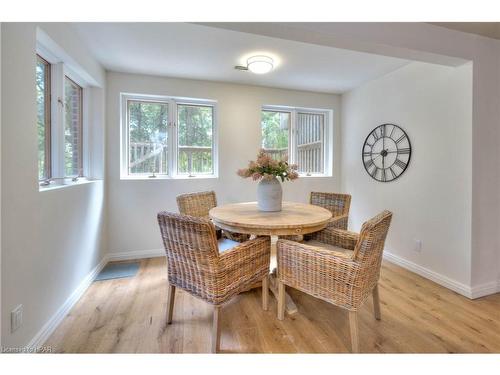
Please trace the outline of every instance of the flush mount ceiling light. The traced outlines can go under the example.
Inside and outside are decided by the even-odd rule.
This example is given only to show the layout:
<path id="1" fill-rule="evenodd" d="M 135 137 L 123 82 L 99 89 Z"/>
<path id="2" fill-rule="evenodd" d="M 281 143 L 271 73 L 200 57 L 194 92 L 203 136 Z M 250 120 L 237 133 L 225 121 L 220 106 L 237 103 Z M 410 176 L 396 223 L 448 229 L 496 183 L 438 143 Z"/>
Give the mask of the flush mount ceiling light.
<path id="1" fill-rule="evenodd" d="M 271 71 L 274 66 L 274 62 L 272 58 L 267 56 L 261 55 L 257 55 L 251 57 L 247 59 L 247 66 L 235 66 L 235 69 L 240 70 L 248 70 L 256 74 L 265 74 Z"/>

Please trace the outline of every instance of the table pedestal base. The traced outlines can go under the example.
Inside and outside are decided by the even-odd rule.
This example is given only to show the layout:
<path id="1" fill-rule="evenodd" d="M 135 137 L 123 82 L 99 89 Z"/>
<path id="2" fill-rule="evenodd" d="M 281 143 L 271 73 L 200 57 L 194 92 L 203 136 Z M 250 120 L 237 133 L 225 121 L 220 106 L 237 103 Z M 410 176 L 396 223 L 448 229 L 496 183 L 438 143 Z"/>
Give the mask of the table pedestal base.
<path id="1" fill-rule="evenodd" d="M 298 309 L 296 305 L 293 301 L 289 294 L 285 292 L 285 309 L 286 313 L 290 315 L 294 314 L 298 312 Z M 278 292 L 277 279 L 275 273 L 270 274 L 270 279 L 269 288 L 271 292 L 272 292 L 276 299 L 278 299 Z"/>
<path id="2" fill-rule="evenodd" d="M 276 299 L 278 299 L 277 270 L 277 258 L 276 243 L 278 239 L 278 236 L 271 236 L 271 253 L 270 268 L 271 272 L 269 276 L 269 288 L 271 292 L 272 292 Z M 298 312 L 298 308 L 291 298 L 288 293 L 285 293 L 285 309 L 286 313 L 290 315 L 294 314 Z M 250 290 L 258 288 L 261 288 L 262 284 L 261 282 L 257 282 L 247 289 Z M 255 236 L 251 236 L 251 238 L 255 238 Z"/>
<path id="3" fill-rule="evenodd" d="M 278 236 L 271 236 L 271 254 L 270 271 L 271 269 L 269 288 L 275 297 L 278 300 L 277 265 L 277 252 L 276 243 L 278 239 Z M 291 298 L 288 293 L 285 293 L 285 311 L 290 315 L 297 313 L 298 309 L 296 305 Z"/>

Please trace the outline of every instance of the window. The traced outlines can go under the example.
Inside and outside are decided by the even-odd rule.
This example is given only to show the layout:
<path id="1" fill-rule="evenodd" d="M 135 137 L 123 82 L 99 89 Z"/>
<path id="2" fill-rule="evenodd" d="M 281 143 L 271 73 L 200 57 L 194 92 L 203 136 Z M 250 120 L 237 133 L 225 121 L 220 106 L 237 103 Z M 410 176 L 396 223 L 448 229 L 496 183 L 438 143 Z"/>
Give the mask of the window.
<path id="1" fill-rule="evenodd" d="M 215 103 L 196 99 L 182 99 L 152 96 L 122 94 L 122 178 L 130 177 L 134 178 L 177 177 L 199 177 L 216 175 L 216 162 L 214 142 L 215 128 Z"/>
<path id="2" fill-rule="evenodd" d="M 65 186 L 78 181 L 78 177 L 83 177 L 89 168 L 84 152 L 84 139 L 85 135 L 84 120 L 86 119 L 84 107 L 85 101 L 85 81 L 81 79 L 74 69 L 64 63 L 55 55 L 41 45 L 37 45 L 37 50 L 35 72 L 38 144 L 38 171 L 39 187 L 42 189 L 49 186 Z"/>
<path id="3" fill-rule="evenodd" d="M 322 110 L 285 107 L 264 107 L 261 113 L 262 148 L 274 158 L 281 159 L 288 157 L 289 163 L 297 163 L 299 173 L 306 175 L 331 175 L 326 171 L 330 170 L 330 153 L 326 151 L 330 143 L 329 138 L 330 131 L 329 126 L 330 111 Z"/>
<path id="4" fill-rule="evenodd" d="M 65 86 L 64 90 L 65 96 L 65 115 L 64 138 L 64 162 L 65 176 L 83 176 L 82 134 L 82 88 L 69 78 L 65 76 Z"/>
<path id="5" fill-rule="evenodd" d="M 51 115 L 50 111 L 51 107 L 50 94 L 51 96 L 50 77 L 50 64 L 41 57 L 37 55 L 36 68 L 36 88 L 37 110 L 37 122 L 38 144 L 38 177 L 40 181 L 51 177 L 51 133 L 50 129 L 51 121 Z"/>

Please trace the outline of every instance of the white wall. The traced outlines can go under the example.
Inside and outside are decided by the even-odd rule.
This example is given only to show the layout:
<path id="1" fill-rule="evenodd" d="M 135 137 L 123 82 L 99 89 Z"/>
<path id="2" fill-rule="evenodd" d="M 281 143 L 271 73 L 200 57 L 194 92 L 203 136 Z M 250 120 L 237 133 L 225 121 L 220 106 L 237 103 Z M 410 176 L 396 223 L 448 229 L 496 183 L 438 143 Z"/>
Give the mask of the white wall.
<path id="1" fill-rule="evenodd" d="M 305 178 L 284 184 L 284 198 L 289 200 L 306 201 L 310 190 L 335 191 L 339 186 L 339 119 L 340 99 L 338 95 L 323 94 L 201 81 L 115 73 L 108 73 L 107 88 L 107 148 L 108 183 L 109 247 L 111 254 L 141 251 L 158 250 L 162 247 L 156 220 L 156 214 L 163 209 L 177 212 L 175 197 L 181 193 L 212 189 L 216 191 L 219 203 L 256 200 L 256 183 L 242 179 L 236 175 L 236 170 L 245 166 L 256 154 L 260 147 L 260 112 L 262 105 L 267 104 L 298 106 L 329 109 L 334 109 L 334 126 L 335 152 L 333 177 L 315 178 Z M 119 96 L 120 92 L 191 97 L 217 100 L 218 125 L 219 129 L 219 179 L 181 180 L 120 180 L 120 164 L 119 145 L 120 117 Z"/>
<path id="2" fill-rule="evenodd" d="M 386 251 L 468 287 L 471 281 L 470 257 L 471 253 L 471 232 L 472 96 L 472 63 L 455 68 L 415 62 L 374 81 L 368 83 L 342 96 L 342 189 L 352 194 L 352 205 L 350 219 L 351 228 L 358 231 L 364 221 L 386 208 L 395 213 L 387 241 Z M 409 167 L 399 179 L 388 183 L 376 182 L 366 172 L 361 161 L 361 151 L 364 140 L 371 130 L 382 123 L 394 123 L 399 125 L 407 132 L 412 144 L 412 153 Z M 423 241 L 422 252 L 414 252 L 415 238 Z"/>
<path id="3" fill-rule="evenodd" d="M 1 293 L 2 345 L 13 347 L 26 346 L 42 329 L 86 277 L 102 260 L 105 248 L 105 237 L 103 231 L 104 213 L 104 181 L 40 192 L 38 186 L 35 75 L 36 24 L 24 23 L 3 23 L 1 33 L 2 63 L 2 119 L 1 158 L 2 230 Z M 105 71 L 89 58 L 90 54 L 69 28 L 62 24 L 38 25 L 85 69 L 104 88 Z M 91 123 L 93 142 L 103 146 L 104 130 L 103 122 L 104 98 L 101 88 L 92 90 L 100 91 L 93 102 L 94 118 Z M 10 311 L 19 304 L 24 305 L 23 324 L 15 333 L 10 333 Z M 96 149 L 94 163 L 96 167 L 103 164 L 103 150 Z M 101 111 L 101 121 L 98 115 Z"/>

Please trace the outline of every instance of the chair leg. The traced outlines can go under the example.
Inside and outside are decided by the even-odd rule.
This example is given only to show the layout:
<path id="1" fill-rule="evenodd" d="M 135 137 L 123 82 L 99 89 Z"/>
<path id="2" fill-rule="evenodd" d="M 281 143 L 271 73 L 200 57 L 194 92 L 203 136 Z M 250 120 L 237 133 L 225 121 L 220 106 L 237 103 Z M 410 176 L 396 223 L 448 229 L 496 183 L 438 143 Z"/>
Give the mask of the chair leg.
<path id="1" fill-rule="evenodd" d="M 374 315 L 376 320 L 380 320 L 381 318 L 380 302 L 379 293 L 378 284 L 374 287 L 373 292 L 373 297 Z"/>
<path id="2" fill-rule="evenodd" d="M 213 317 L 212 333 L 211 342 L 211 352 L 213 353 L 217 353 L 220 349 L 220 323 L 219 325 L 220 311 L 221 307 L 219 306 L 214 306 Z"/>
<path id="3" fill-rule="evenodd" d="M 167 315 L 167 324 L 171 324 L 172 322 L 175 294 L 175 289 L 176 289 L 174 285 L 169 284 L 168 288 L 167 307 L 168 310 Z"/>
<path id="4" fill-rule="evenodd" d="M 278 320 L 282 320 L 284 319 L 285 305 L 285 284 L 282 282 L 278 280 Z"/>
<path id="5" fill-rule="evenodd" d="M 352 352 L 355 353 L 359 353 L 359 346 L 358 331 L 358 327 L 357 312 L 355 311 L 349 311 L 349 316 L 350 332 L 351 338 Z"/>
<path id="6" fill-rule="evenodd" d="M 264 311 L 267 311 L 268 309 L 269 293 L 269 278 L 267 274 L 262 280 L 262 307 Z"/>

